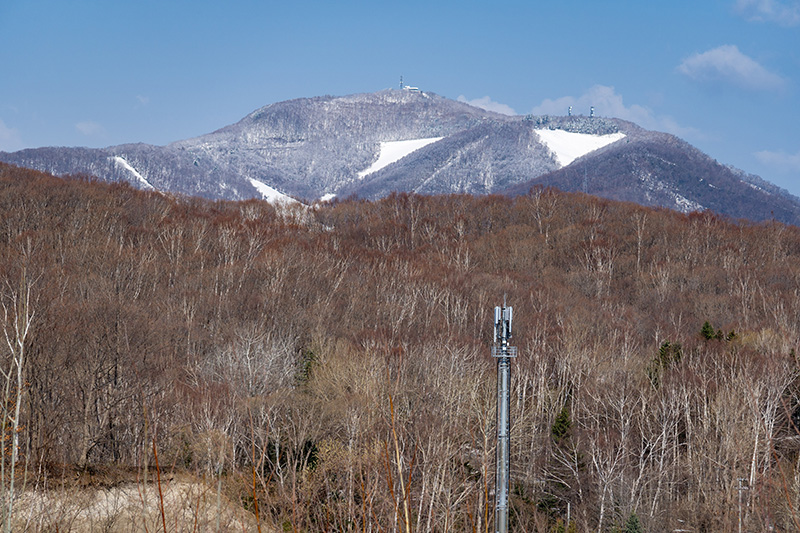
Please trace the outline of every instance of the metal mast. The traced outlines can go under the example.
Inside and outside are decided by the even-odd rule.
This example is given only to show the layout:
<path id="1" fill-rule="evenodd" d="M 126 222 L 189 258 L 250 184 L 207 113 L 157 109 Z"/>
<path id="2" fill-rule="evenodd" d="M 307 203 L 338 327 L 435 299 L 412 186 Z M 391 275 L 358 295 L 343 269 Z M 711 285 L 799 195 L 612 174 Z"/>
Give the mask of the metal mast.
<path id="1" fill-rule="evenodd" d="M 494 329 L 495 333 L 492 356 L 497 358 L 497 417 L 496 421 L 497 431 L 496 464 L 495 509 L 495 533 L 508 533 L 508 509 L 510 454 L 509 430 L 510 424 L 509 416 L 510 402 L 510 358 L 516 357 L 517 353 L 516 347 L 509 346 L 508 342 L 511 337 L 512 307 L 495 307 Z"/>

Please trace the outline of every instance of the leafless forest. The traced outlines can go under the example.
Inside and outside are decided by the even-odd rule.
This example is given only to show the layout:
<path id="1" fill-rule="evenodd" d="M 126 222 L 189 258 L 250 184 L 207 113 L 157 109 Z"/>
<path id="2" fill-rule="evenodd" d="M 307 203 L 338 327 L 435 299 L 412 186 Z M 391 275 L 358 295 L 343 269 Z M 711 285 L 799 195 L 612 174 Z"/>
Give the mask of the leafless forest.
<path id="1" fill-rule="evenodd" d="M 517 198 L 397 195 L 375 202 L 348 200 L 311 209 L 275 208 L 259 200 L 237 203 L 178 198 L 75 178 L 64 180 L 4 165 L 0 167 L 0 308 L 3 404 L 2 521 L 7 531 L 19 523 L 20 503 L 35 494 L 127 484 L 154 486 L 170 479 L 195 480 L 248 514 L 238 531 L 493 532 L 495 362 L 490 355 L 493 309 L 505 299 L 514 309 L 517 358 L 512 365 L 512 531 L 738 531 L 788 531 L 800 530 L 800 421 L 797 343 L 800 336 L 800 229 L 782 224 L 728 221 L 712 214 L 687 215 L 541 189 Z M 165 519 L 163 513 L 154 531 L 199 531 L 198 522 Z M 29 530 L 68 531 L 70 524 L 28 518 Z"/>

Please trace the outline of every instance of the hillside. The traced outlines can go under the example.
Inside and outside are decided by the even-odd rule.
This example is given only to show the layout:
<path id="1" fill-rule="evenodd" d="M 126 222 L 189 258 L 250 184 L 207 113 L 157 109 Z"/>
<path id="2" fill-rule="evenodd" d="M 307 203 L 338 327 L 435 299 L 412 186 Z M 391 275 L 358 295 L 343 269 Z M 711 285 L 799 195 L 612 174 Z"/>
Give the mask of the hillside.
<path id="1" fill-rule="evenodd" d="M 88 174 L 108 182 L 125 181 L 141 189 L 229 200 L 291 196 L 308 202 L 336 197 L 382 198 L 396 192 L 428 194 L 524 194 L 534 186 L 549 186 L 686 212 L 709 209 L 730 217 L 800 224 L 800 201 L 777 187 L 718 162 L 672 135 L 644 130 L 635 124 L 611 118 L 578 116 L 507 116 L 489 112 L 427 92 L 388 90 L 373 93 L 298 99 L 270 104 L 215 132 L 162 146 L 131 144 L 98 149 L 54 147 L 0 154 L 0 161 L 59 175 Z"/>
<path id="2" fill-rule="evenodd" d="M 542 189 L 517 197 L 395 194 L 377 201 L 351 200 L 306 209 L 252 200 L 238 203 L 169 196 L 116 184 L 57 178 L 0 164 L 0 323 L 11 342 L 0 347 L 3 369 L 12 378 L 5 389 L 5 469 L 10 469 L 15 434 L 19 440 L 18 497 L 42 490 L 58 497 L 65 465 L 87 473 L 119 468 L 153 481 L 157 450 L 161 474 L 202 480 L 241 506 L 264 525 L 285 530 L 391 530 L 395 527 L 439 531 L 484 531 L 492 507 L 495 366 L 490 354 L 492 308 L 505 298 L 514 309 L 517 356 L 512 366 L 512 528 L 547 533 L 570 517 L 580 531 L 618 528 L 635 513 L 647 531 L 736 529 L 739 478 L 744 480 L 743 519 L 747 530 L 795 530 L 799 520 L 797 407 L 800 403 L 798 351 L 800 304 L 793 286 L 800 277 L 800 229 L 778 223 L 732 223 L 710 213 L 692 215 Z M 49 529 L 68 529 L 68 515 L 46 515 Z M 19 381 L 11 351 L 25 365 Z"/>
<path id="3" fill-rule="evenodd" d="M 642 205 L 665 206 L 684 212 L 709 210 L 736 218 L 745 218 L 753 220 L 780 220 L 797 225 L 800 220 L 800 203 L 797 198 L 757 177 L 748 175 L 719 163 L 674 136 L 650 132 L 647 136 L 632 142 L 620 142 L 587 154 L 570 165 L 548 173 L 526 183 L 515 185 L 506 190 L 506 194 L 523 194 L 533 187 L 553 187 L 566 191 L 579 191 L 611 199 L 635 202 Z"/>

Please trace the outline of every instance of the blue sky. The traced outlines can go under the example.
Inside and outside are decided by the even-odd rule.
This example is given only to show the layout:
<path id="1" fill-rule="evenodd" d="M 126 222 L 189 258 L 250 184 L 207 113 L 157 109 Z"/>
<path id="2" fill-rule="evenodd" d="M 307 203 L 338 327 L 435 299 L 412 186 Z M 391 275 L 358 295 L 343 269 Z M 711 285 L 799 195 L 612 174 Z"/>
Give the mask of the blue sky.
<path id="1" fill-rule="evenodd" d="M 53 145 L 99 147 L 132 142 L 162 144 L 207 133 L 236 121 L 260 106 L 292 98 L 370 92 L 398 86 L 401 74 L 408 85 L 507 113 L 565 114 L 570 104 L 575 114 L 587 114 L 593 105 L 597 114 L 630 120 L 650 129 L 674 133 L 716 159 L 756 174 L 800 196 L 800 0 L 720 0 L 656 2 L 609 0 L 602 2 L 552 1 L 338 1 L 111 1 L 1 0 L 0 5 L 0 151 Z"/>

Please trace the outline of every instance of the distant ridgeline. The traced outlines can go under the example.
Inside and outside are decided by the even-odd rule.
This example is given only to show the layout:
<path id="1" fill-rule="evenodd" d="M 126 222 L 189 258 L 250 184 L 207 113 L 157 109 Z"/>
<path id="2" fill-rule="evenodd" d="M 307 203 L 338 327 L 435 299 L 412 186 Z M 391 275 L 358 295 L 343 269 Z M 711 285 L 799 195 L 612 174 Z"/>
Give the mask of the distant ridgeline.
<path id="1" fill-rule="evenodd" d="M 376 200 L 397 192 L 424 194 L 525 194 L 534 188 L 551 187 L 685 212 L 711 210 L 731 217 L 759 221 L 772 219 L 800 225 L 800 200 L 777 187 L 718 162 L 671 134 L 646 130 L 628 121 L 591 115 L 542 116 L 510 116 L 491 112 L 427 92 L 395 89 L 363 94 L 295 99 L 263 106 L 238 122 L 208 134 L 162 146 L 127 144 L 98 149 L 78 148 L 40 148 L 0 154 L 0 161 L 55 174 L 91 174 L 106 182 L 126 181 L 135 187 L 214 199 L 238 200 L 256 198 L 269 200 L 289 196 L 307 203 L 351 196 Z"/>

